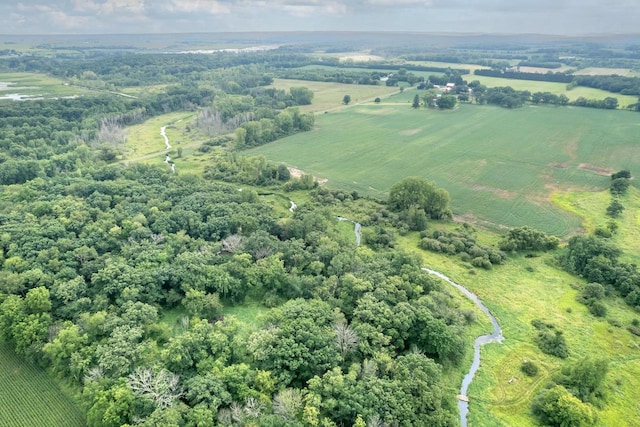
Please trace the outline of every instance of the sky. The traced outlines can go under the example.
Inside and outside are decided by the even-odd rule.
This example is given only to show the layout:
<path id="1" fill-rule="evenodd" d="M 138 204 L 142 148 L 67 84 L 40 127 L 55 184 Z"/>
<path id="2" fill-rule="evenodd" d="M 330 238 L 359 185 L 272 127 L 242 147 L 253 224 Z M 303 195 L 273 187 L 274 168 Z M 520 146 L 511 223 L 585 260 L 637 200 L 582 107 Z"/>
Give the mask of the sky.
<path id="1" fill-rule="evenodd" d="M 530 33 L 564 35 L 640 33 L 640 2 L 636 0 L 355 0 L 0 0 L 0 34 L 105 34 L 261 31 L 386 31 L 492 33 Z"/>

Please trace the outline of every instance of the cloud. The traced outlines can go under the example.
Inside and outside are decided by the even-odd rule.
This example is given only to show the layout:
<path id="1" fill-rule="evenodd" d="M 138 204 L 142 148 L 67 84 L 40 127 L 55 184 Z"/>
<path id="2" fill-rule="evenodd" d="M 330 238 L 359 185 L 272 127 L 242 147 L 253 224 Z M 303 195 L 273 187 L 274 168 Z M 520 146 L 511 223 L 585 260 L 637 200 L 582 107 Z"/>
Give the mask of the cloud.
<path id="1" fill-rule="evenodd" d="M 231 13 L 233 5 L 229 2 L 223 2 L 212 0 L 170 0 L 170 2 L 164 6 L 164 9 L 169 12 L 185 14 L 192 13 L 205 13 L 215 15 Z"/>
<path id="2" fill-rule="evenodd" d="M 337 30 L 365 31 L 369 30 L 449 32 L 530 32 L 560 34 L 596 33 L 610 31 L 636 33 L 640 15 L 636 0 L 608 0 L 605 5 L 601 0 L 539 0 L 535 1 L 493 0 L 223 0 L 20 0 L 16 3 L 6 0 L 0 0 L 0 32 L 11 34 L 74 32 L 107 32 L 111 33 L 152 32 L 246 31 Z"/>

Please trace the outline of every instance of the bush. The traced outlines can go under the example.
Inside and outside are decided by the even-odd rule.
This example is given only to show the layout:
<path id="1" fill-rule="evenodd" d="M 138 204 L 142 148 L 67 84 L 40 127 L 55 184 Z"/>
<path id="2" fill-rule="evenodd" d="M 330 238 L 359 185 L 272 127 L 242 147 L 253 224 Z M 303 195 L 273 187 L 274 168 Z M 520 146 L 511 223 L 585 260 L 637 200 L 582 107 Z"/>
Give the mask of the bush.
<path id="1" fill-rule="evenodd" d="M 630 170 L 621 170 L 611 175 L 612 180 L 620 179 L 621 178 L 630 179 L 631 177 L 631 175 Z"/>
<path id="2" fill-rule="evenodd" d="M 525 359 L 522 364 L 520 368 L 521 371 L 527 375 L 527 376 L 532 377 L 537 375 L 539 370 L 537 366 L 532 362 L 528 360 Z"/>
<path id="3" fill-rule="evenodd" d="M 610 187 L 610 191 L 612 195 L 617 196 L 626 194 L 627 191 L 629 186 L 629 180 L 625 178 L 615 178 L 611 183 Z"/>
<path id="4" fill-rule="evenodd" d="M 605 317 L 607 313 L 607 309 L 605 305 L 599 301 L 594 301 L 589 305 L 589 310 L 594 316 L 599 317 Z"/>
<path id="5" fill-rule="evenodd" d="M 534 340 L 537 345 L 542 352 L 561 358 L 567 358 L 569 355 L 569 350 L 567 346 L 565 338 L 562 331 L 555 329 L 554 325 L 546 323 L 539 319 L 535 319 L 530 323 L 539 331 Z"/>
<path id="6" fill-rule="evenodd" d="M 464 318 L 466 323 L 469 324 L 475 323 L 477 320 L 477 316 L 475 311 L 471 309 L 464 309 L 460 311 Z"/>
<path id="7" fill-rule="evenodd" d="M 634 335 L 639 336 L 640 336 L 640 327 L 633 325 L 629 325 L 627 328 L 628 331 Z"/>
<path id="8" fill-rule="evenodd" d="M 607 206 L 606 213 L 607 215 L 614 218 L 620 216 L 620 214 L 624 211 L 624 207 L 617 199 L 613 199 L 608 207 Z"/>
<path id="9" fill-rule="evenodd" d="M 557 237 L 548 235 L 532 228 L 525 226 L 510 230 L 508 235 L 499 243 L 499 248 L 504 251 L 520 251 L 529 250 L 546 251 L 556 249 L 561 241 Z"/>
<path id="10" fill-rule="evenodd" d="M 492 265 L 488 258 L 481 257 L 477 257 L 471 260 L 471 264 L 475 267 L 483 268 L 488 270 L 492 268 Z"/>
<path id="11" fill-rule="evenodd" d="M 609 228 L 601 227 L 597 227 L 594 232 L 595 235 L 602 238 L 611 238 L 612 236 L 612 232 Z"/>

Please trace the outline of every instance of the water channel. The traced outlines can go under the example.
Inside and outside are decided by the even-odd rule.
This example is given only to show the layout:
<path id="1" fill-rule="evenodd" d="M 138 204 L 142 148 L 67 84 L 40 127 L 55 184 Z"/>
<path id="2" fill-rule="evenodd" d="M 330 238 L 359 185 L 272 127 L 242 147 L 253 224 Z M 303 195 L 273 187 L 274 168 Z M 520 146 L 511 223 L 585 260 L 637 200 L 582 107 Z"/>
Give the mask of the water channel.
<path id="1" fill-rule="evenodd" d="M 477 337 L 474 343 L 474 359 L 468 372 L 464 377 L 461 386 L 458 398 L 458 405 L 460 416 L 460 422 L 462 427 L 467 427 L 467 421 L 469 402 L 467 394 L 468 388 L 472 381 L 476 372 L 479 368 L 480 364 L 480 347 L 486 343 L 501 342 L 505 339 L 502 334 L 502 330 L 497 320 L 488 309 L 476 295 L 463 286 L 457 283 L 442 273 L 428 268 L 423 268 L 423 270 L 440 278 L 460 290 L 463 294 L 477 305 L 489 318 L 494 329 L 491 333 Z"/>
<path id="2" fill-rule="evenodd" d="M 490 319 L 493 329 L 491 333 L 479 336 L 474 342 L 474 357 L 468 373 L 464 376 L 458 397 L 458 405 L 461 427 L 467 427 L 468 424 L 467 419 L 469 408 L 468 388 L 480 366 L 480 347 L 485 344 L 490 343 L 498 343 L 504 340 L 501 328 L 497 320 L 490 311 L 476 295 L 465 287 L 457 283 L 441 272 L 424 267 L 423 270 L 430 274 L 438 277 L 456 288 L 475 304 Z M 354 230 L 356 237 L 356 242 L 359 247 L 361 236 L 361 224 L 347 218 L 341 217 L 336 217 L 341 221 L 347 221 L 354 224 Z M 292 202 L 292 208 L 296 205 Z"/>

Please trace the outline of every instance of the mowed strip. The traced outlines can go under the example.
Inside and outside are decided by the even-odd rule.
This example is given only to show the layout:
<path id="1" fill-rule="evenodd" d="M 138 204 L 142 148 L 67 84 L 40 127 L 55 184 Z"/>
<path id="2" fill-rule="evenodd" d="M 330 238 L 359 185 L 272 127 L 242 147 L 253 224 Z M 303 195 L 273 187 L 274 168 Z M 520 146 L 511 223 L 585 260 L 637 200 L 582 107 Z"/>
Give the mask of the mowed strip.
<path id="1" fill-rule="evenodd" d="M 463 105 L 453 111 L 415 110 L 407 105 L 386 105 L 356 106 L 317 117 L 315 130 L 299 134 L 250 150 L 246 154 L 264 154 L 271 160 L 284 162 L 328 181 L 328 186 L 348 189 L 383 198 L 394 183 L 407 176 L 421 176 L 434 181 L 451 193 L 453 211 L 488 224 L 514 226 L 528 225 L 564 237 L 580 227 L 580 218 L 555 206 L 550 199 L 553 192 L 575 188 L 589 190 L 607 188 L 609 178 L 593 170 L 616 169 L 640 170 L 640 152 L 637 148 L 638 113 L 565 107 L 529 106 L 513 110 L 487 106 Z"/>

